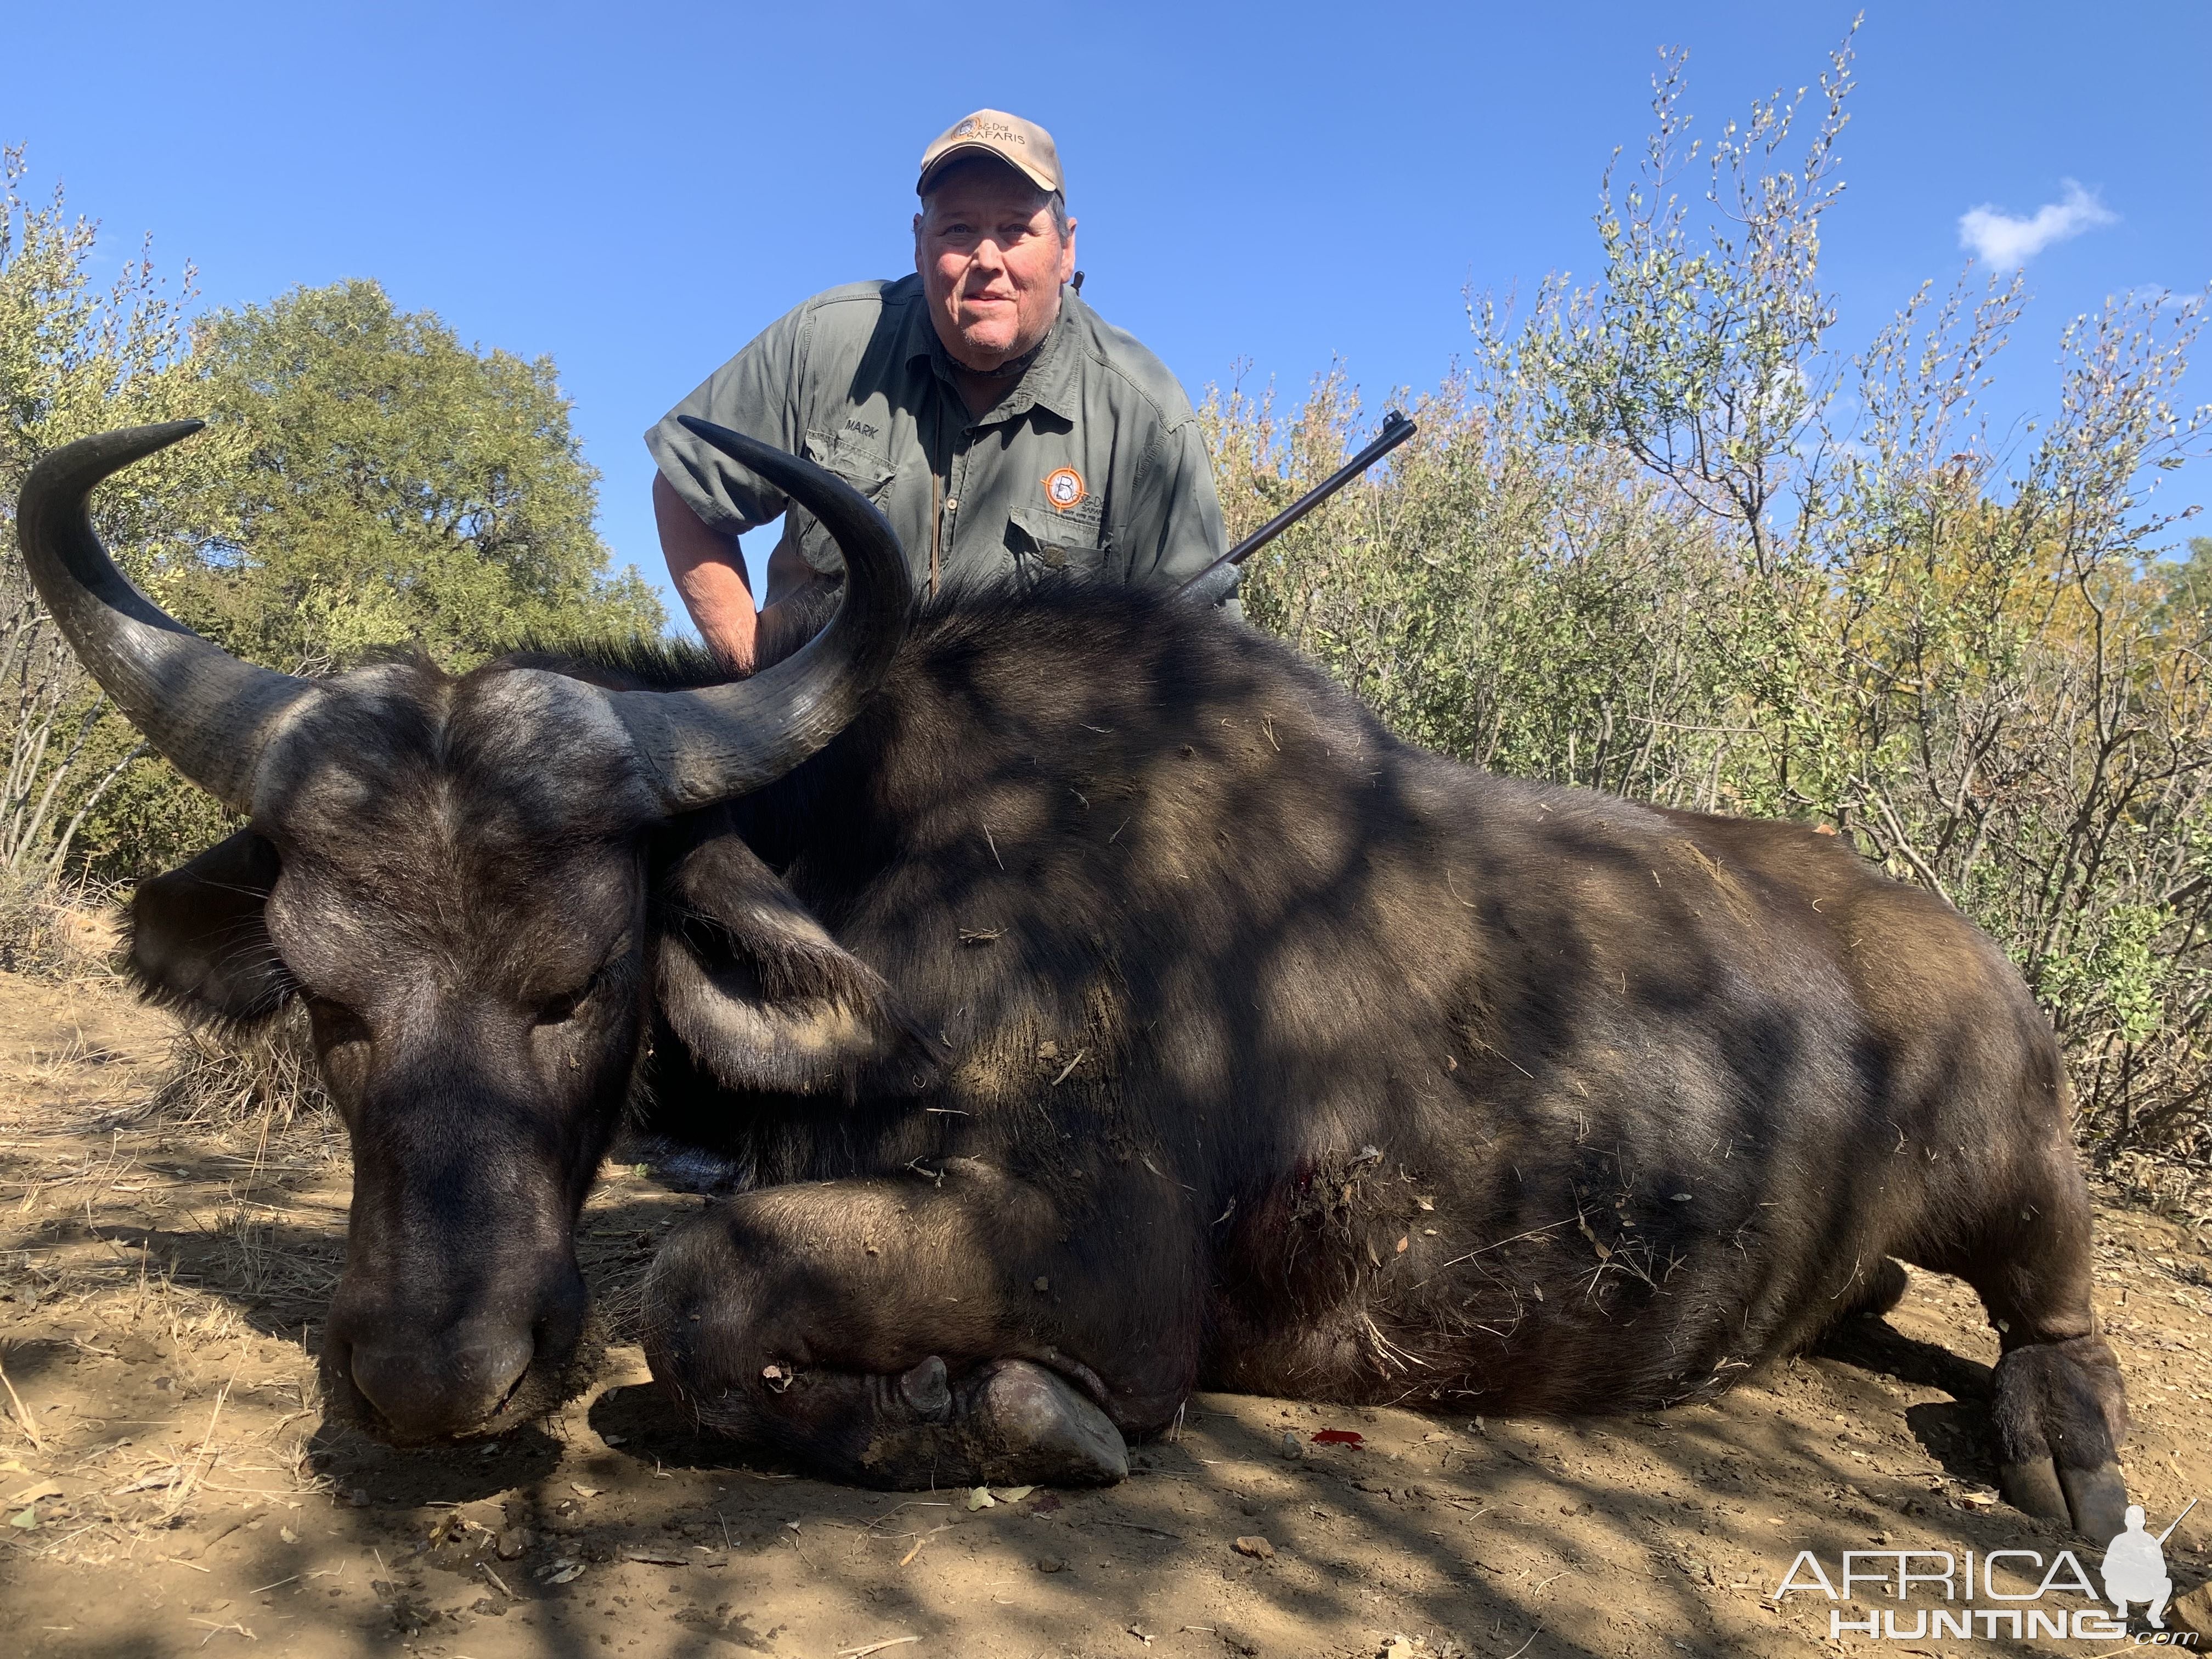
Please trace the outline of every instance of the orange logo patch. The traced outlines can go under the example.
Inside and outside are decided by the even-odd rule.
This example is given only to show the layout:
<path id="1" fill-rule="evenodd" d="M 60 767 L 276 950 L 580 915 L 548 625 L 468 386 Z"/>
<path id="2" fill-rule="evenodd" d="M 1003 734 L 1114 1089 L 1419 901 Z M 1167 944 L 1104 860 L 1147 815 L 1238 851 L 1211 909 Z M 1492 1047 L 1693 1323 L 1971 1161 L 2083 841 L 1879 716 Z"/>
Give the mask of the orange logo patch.
<path id="1" fill-rule="evenodd" d="M 1042 481 L 1048 501 L 1056 509 L 1063 512 L 1073 508 L 1086 498 L 1088 493 L 1081 475 L 1073 467 L 1061 467 L 1047 475 Z"/>

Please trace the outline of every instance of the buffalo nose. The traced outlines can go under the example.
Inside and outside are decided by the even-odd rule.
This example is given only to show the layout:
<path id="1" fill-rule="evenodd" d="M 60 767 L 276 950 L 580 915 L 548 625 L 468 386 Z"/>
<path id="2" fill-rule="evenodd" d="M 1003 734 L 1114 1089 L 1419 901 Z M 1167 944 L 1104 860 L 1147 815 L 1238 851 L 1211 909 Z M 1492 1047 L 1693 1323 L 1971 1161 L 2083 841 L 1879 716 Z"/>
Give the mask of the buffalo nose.
<path id="1" fill-rule="evenodd" d="M 532 1338 L 526 1328 L 493 1332 L 470 1332 L 446 1344 L 383 1346 L 355 1344 L 349 1367 L 355 1385 L 398 1437 L 411 1440 L 446 1437 L 479 1427 L 498 1410 L 529 1365 L 535 1352 Z"/>

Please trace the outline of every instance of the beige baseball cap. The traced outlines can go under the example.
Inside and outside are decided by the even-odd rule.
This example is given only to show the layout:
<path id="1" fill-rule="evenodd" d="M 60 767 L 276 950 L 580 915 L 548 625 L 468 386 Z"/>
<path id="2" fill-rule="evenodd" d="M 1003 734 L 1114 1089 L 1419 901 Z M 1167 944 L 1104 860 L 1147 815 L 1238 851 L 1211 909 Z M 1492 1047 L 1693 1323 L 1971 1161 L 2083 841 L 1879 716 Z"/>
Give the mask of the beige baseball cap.
<path id="1" fill-rule="evenodd" d="M 1017 116 L 989 108 L 969 114 L 934 140 L 922 154 L 916 194 L 926 193 L 935 174 L 951 161 L 973 154 L 990 155 L 1015 167 L 1043 191 L 1064 192 L 1065 185 L 1054 141 L 1043 128 Z"/>

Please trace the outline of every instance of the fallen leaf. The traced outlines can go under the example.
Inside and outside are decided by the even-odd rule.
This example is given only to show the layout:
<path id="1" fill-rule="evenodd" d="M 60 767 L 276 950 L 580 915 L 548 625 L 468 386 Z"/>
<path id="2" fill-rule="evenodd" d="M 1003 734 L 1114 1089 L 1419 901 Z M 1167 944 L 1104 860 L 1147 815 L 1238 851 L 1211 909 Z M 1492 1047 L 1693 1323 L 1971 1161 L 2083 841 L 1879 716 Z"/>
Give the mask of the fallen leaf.
<path id="1" fill-rule="evenodd" d="M 32 1504 L 43 1498 L 64 1496 L 64 1487 L 51 1480 L 39 1480 L 26 1487 L 6 1500 L 10 1504 Z"/>
<path id="2" fill-rule="evenodd" d="M 1358 1447 L 1364 1446 L 1364 1436 L 1357 1431 L 1330 1428 L 1315 1432 L 1310 1437 L 1312 1443 L 1318 1444 L 1339 1444 Z"/>
<path id="3" fill-rule="evenodd" d="M 299 1535 L 288 1526 L 280 1526 L 280 1539 L 287 1544 L 297 1543 Z"/>
<path id="4" fill-rule="evenodd" d="M 578 1577 L 584 1571 L 584 1565 L 578 1561 L 562 1559 L 552 1562 L 538 1571 L 536 1576 L 540 1581 L 551 1585 L 565 1584 Z"/>
<path id="5" fill-rule="evenodd" d="M 571 1482 L 571 1489 L 580 1498 L 589 1499 L 600 1495 L 601 1489 L 576 1483 Z"/>
<path id="6" fill-rule="evenodd" d="M 995 1506 L 995 1500 L 987 1487 L 979 1486 L 969 1492 L 965 1502 L 965 1509 L 970 1512 L 976 1512 L 989 1507 Z"/>
<path id="7" fill-rule="evenodd" d="M 40 1523 L 36 1514 L 35 1506 L 31 1506 L 9 1517 L 9 1526 L 27 1531 L 36 1529 Z"/>
<path id="8" fill-rule="evenodd" d="M 672 1566 L 690 1565 L 691 1559 L 688 1554 L 673 1549 L 647 1547 L 633 1547 L 622 1549 L 622 1559 L 641 1564 Z"/>
<path id="9" fill-rule="evenodd" d="M 1026 1485 L 1017 1486 L 996 1489 L 993 1494 L 999 1502 L 1009 1504 L 1018 1504 L 1036 1489 L 1033 1486 Z"/>

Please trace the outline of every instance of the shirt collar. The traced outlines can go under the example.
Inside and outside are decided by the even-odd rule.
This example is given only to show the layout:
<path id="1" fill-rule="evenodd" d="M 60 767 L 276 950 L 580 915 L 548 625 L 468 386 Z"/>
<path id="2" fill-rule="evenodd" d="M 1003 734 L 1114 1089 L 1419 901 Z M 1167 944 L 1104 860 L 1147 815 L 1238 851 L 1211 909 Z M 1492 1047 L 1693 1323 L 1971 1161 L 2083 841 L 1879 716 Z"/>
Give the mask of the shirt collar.
<path id="1" fill-rule="evenodd" d="M 1016 419 L 1032 407 L 1041 407 L 1062 419 L 1073 422 L 1079 402 L 1078 380 L 1081 353 L 1072 338 L 1078 326 L 1074 313 L 1081 302 L 1071 289 L 1062 287 L 1060 312 L 1038 354 L 1010 393 L 985 416 L 970 423 L 980 427 Z M 907 323 L 905 356 L 908 362 L 926 358 L 957 401 L 960 394 L 951 378 L 954 366 L 937 333 L 917 281 L 917 294 Z"/>

